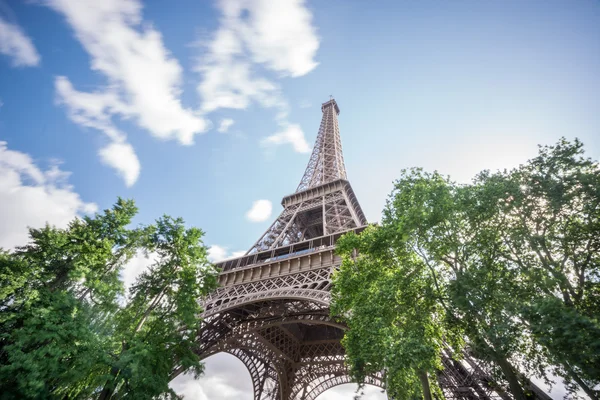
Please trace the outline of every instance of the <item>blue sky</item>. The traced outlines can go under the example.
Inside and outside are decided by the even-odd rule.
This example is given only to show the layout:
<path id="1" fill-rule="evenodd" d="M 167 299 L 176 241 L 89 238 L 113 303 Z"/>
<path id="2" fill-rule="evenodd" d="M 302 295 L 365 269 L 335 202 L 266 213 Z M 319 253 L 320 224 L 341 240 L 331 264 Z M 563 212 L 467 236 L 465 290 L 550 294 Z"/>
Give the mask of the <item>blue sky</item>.
<path id="1" fill-rule="evenodd" d="M 279 213 L 281 197 L 294 191 L 304 171 L 320 120 L 320 104 L 334 95 L 341 109 L 339 119 L 348 176 L 369 221 L 377 221 L 392 182 L 404 167 L 418 166 L 438 170 L 464 183 L 482 169 L 512 168 L 536 154 L 536 144 L 553 144 L 560 136 L 582 139 L 591 158 L 600 159 L 600 3 L 594 0 L 412 1 L 346 1 L 186 0 L 171 2 L 41 0 L 30 2 L 0 1 L 0 143 L 0 237 L 0 246 L 11 247 L 26 239 L 26 227 L 50 222 L 61 226 L 77 214 L 111 206 L 117 196 L 134 198 L 141 210 L 136 222 L 147 223 L 166 212 L 206 231 L 206 243 L 213 246 L 212 257 L 221 258 L 248 249 Z M 328 398 L 347 398 L 333 390 Z M 249 214 L 255 203 L 264 206 Z"/>

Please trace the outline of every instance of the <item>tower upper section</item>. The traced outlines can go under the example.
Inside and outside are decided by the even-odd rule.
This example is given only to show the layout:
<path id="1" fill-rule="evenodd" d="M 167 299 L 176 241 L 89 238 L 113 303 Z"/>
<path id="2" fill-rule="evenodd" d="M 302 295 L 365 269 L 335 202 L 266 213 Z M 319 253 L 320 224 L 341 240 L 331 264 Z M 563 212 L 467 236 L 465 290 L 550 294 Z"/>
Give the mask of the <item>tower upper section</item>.
<path id="1" fill-rule="evenodd" d="M 350 184 L 347 179 L 342 150 L 338 121 L 339 107 L 333 98 L 322 104 L 322 118 L 314 149 L 303 177 L 295 193 L 283 198 L 282 203 L 284 209 L 272 225 L 250 249 L 246 254 L 261 253 L 267 250 L 290 251 L 286 246 L 306 241 L 304 250 L 325 237 L 365 226 L 367 222 Z M 273 256 L 265 252 L 267 258 Z"/>
<path id="2" fill-rule="evenodd" d="M 340 111 L 336 101 L 332 98 L 327 102 L 323 103 L 321 108 L 322 112 L 322 118 L 318 134 L 316 140 L 308 165 L 304 174 L 296 191 L 299 192 L 330 182 L 340 179 L 347 179 L 342 150 L 338 121 L 337 117 Z"/>

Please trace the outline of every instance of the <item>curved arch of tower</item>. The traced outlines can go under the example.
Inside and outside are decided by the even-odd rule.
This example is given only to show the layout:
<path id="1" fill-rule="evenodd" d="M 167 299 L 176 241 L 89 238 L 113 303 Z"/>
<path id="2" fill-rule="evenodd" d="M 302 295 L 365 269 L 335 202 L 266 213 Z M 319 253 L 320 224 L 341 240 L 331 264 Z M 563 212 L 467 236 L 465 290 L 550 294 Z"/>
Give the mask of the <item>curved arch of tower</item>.
<path id="1" fill-rule="evenodd" d="M 335 99 L 322 104 L 322 119 L 314 148 L 307 167 L 296 192 L 282 199 L 283 210 L 280 215 L 244 256 L 218 263 L 221 272 L 219 278 L 220 287 L 203 301 L 204 308 L 203 321 L 199 334 L 198 354 L 204 358 L 219 352 L 227 352 L 239 358 L 246 366 L 251 375 L 255 399 L 286 400 L 312 400 L 329 388 L 351 382 L 344 360 L 344 350 L 340 343 L 345 327 L 331 318 L 329 310 L 331 274 L 341 264 L 341 260 L 335 253 L 335 245 L 338 238 L 347 231 L 361 232 L 366 226 L 367 222 L 346 175 L 338 123 L 339 108 Z M 452 362 L 449 358 L 443 360 L 446 368 L 438 378 L 447 398 L 466 399 L 510 398 L 507 394 L 494 392 L 487 383 L 486 375 L 474 364 Z M 384 388 L 385 384 L 383 373 L 367 377 L 366 383 Z M 184 371 L 180 370 L 174 373 L 173 377 Z"/>

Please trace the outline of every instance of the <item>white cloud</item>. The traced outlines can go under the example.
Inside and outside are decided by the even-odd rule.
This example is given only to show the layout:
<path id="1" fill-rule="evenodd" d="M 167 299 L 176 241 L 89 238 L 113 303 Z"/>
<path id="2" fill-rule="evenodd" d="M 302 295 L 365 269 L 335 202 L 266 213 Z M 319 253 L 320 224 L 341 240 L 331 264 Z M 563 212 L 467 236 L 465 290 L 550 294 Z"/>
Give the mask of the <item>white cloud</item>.
<path id="1" fill-rule="evenodd" d="M 252 76 L 252 66 L 250 62 L 232 58 L 210 62 L 212 58 L 210 54 L 207 58 L 208 61 L 195 68 L 203 74 L 203 79 L 198 88 L 199 94 L 203 100 L 202 111 L 211 112 L 220 108 L 245 109 L 254 101 L 265 107 L 277 107 L 282 108 L 286 107 L 286 103 L 281 97 L 278 86 L 269 80 Z"/>
<path id="2" fill-rule="evenodd" d="M 254 222 L 262 222 L 266 220 L 271 216 L 272 210 L 272 203 L 268 200 L 258 200 L 253 202 L 251 209 L 246 213 L 246 217 L 249 221 Z"/>
<path id="3" fill-rule="evenodd" d="M 253 400 L 252 382 L 246 367 L 235 357 L 226 353 L 220 353 L 205 359 L 205 374 L 198 379 L 194 379 L 192 375 L 181 374 L 170 383 L 170 387 L 179 395 L 183 395 L 185 400 Z M 328 390 L 319 396 L 316 400 L 353 400 L 356 395 L 357 384 L 345 384 Z M 368 385 L 363 390 L 361 400 L 387 400 L 386 394 L 381 392 L 380 388 Z"/>
<path id="4" fill-rule="evenodd" d="M 305 75 L 314 69 L 318 64 L 314 59 L 319 46 L 319 40 L 316 34 L 316 30 L 312 24 L 312 16 L 302 0 L 294 0 L 273 2 L 268 0 L 250 2 L 249 8 L 252 9 L 248 23 L 240 26 L 256 62 L 264 64 L 269 68 L 282 74 L 297 77 Z"/>
<path id="5" fill-rule="evenodd" d="M 227 118 L 221 120 L 218 128 L 218 132 L 222 133 L 226 133 L 229 129 L 234 123 L 234 120 L 232 119 Z"/>
<path id="6" fill-rule="evenodd" d="M 254 63 L 263 64 L 266 68 L 284 75 L 295 77 L 304 75 L 314 69 L 318 64 L 314 59 L 319 46 L 319 40 L 316 34 L 316 30 L 312 23 L 312 15 L 306 6 L 304 0 L 282 0 L 275 2 L 268 0 L 222 0 L 219 5 L 223 13 L 222 24 L 216 44 L 228 44 L 225 48 L 215 50 L 220 55 L 227 56 L 240 54 L 242 45 L 246 47 L 248 52 Z"/>
<path id="7" fill-rule="evenodd" d="M 66 106 L 69 118 L 74 122 L 85 127 L 93 128 L 104 132 L 108 137 L 114 141 L 125 141 L 126 135 L 118 130 L 114 125 L 112 121 L 112 114 L 120 112 L 124 112 L 125 105 L 120 102 L 119 97 L 115 90 L 107 90 L 103 92 L 91 92 L 93 93 L 80 92 L 74 89 L 70 81 L 65 76 L 57 76 L 55 79 L 55 86 L 57 103 Z"/>
<path id="8" fill-rule="evenodd" d="M 76 1 L 60 0 L 48 0 L 49 6 L 64 15 L 74 31 L 77 38 L 91 57 L 91 68 L 105 77 L 109 84 L 95 92 L 81 92 L 74 89 L 68 78 L 59 76 L 55 81 L 58 101 L 66 106 L 70 117 L 75 123 L 102 131 L 114 142 L 123 144 L 126 136 L 115 127 L 113 118 L 130 119 L 159 139 L 174 139 L 185 145 L 193 144 L 194 135 L 206 130 L 209 124 L 199 113 L 184 107 L 180 101 L 181 90 L 182 68 L 163 45 L 161 34 L 151 26 L 143 24 L 141 3 L 136 0 L 109 0 L 105 1 L 85 0 Z M 133 177 L 133 173 L 123 174 L 124 167 L 120 165 L 118 170 L 125 179 Z"/>
<path id="9" fill-rule="evenodd" d="M 11 58 L 12 64 L 15 66 L 34 66 L 39 65 L 41 58 L 31 40 L 18 25 L 9 22 L 5 20 L 0 15 L 0 53 L 1 53 Z"/>
<path id="10" fill-rule="evenodd" d="M 211 245 L 208 250 L 208 258 L 211 262 L 216 263 L 220 262 L 227 259 L 239 257 L 245 254 L 247 251 L 235 251 L 230 253 L 227 247 L 217 246 L 219 245 Z"/>
<path id="11" fill-rule="evenodd" d="M 205 375 L 196 380 L 193 376 L 184 374 L 180 375 L 170 383 L 170 387 L 179 395 L 183 395 L 185 400 L 253 400 L 253 395 L 252 382 L 249 374 L 245 366 L 235 356 L 225 353 L 220 353 L 208 358 L 205 362 Z"/>
<path id="12" fill-rule="evenodd" d="M 27 243 L 28 239 L 28 227 L 40 228 L 46 223 L 60 227 L 64 227 L 78 215 L 85 213 L 94 213 L 98 207 L 93 203 L 85 203 L 67 182 L 69 173 L 60 170 L 56 165 L 46 170 L 40 169 L 27 154 L 8 149 L 6 142 L 0 141 L 0 222 L 0 247 L 10 248 Z"/>
<path id="13" fill-rule="evenodd" d="M 121 272 L 121 278 L 123 281 L 126 290 L 128 290 L 135 281 L 140 274 L 145 271 L 153 264 L 157 261 L 158 257 L 158 253 L 152 253 L 146 254 L 142 251 L 138 251 L 128 262 L 123 268 Z"/>
<path id="14" fill-rule="evenodd" d="M 288 105 L 278 85 L 268 78 L 256 75 L 257 66 L 281 76 L 299 77 L 306 74 L 316 67 L 317 63 L 314 59 L 319 46 L 319 40 L 312 22 L 312 16 L 302 0 L 282 0 L 275 2 L 268 0 L 223 0 L 217 3 L 222 13 L 219 27 L 208 44 L 206 54 L 197 64 L 196 69 L 204 77 L 198 87 L 198 91 L 203 101 L 202 108 L 206 113 L 222 108 L 246 109 L 253 101 L 264 107 L 272 107 L 278 109 L 276 119 L 281 127 L 289 125 L 287 121 Z"/>
<path id="15" fill-rule="evenodd" d="M 208 250 L 208 257 L 210 261 L 214 262 L 218 262 L 224 260 L 227 256 L 227 250 L 223 247 L 216 245 L 212 245 Z"/>
<path id="16" fill-rule="evenodd" d="M 100 150 L 99 154 L 103 163 L 116 169 L 123 179 L 128 187 L 132 186 L 137 180 L 141 169 L 139 161 L 132 146 L 127 143 L 123 143 L 113 142 Z"/>
<path id="17" fill-rule="evenodd" d="M 264 138 L 260 141 L 263 146 L 276 146 L 284 144 L 291 144 L 296 152 L 303 153 L 307 153 L 311 151 L 310 146 L 306 140 L 303 132 L 299 125 L 291 124 L 283 127 L 283 130 L 272 135 Z"/>

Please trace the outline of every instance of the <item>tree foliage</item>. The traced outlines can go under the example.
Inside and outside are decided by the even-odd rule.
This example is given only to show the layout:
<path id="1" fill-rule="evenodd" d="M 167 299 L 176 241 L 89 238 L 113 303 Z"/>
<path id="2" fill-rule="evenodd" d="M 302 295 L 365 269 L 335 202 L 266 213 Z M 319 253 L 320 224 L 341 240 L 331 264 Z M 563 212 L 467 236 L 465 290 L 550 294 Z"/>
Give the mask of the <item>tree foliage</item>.
<path id="1" fill-rule="evenodd" d="M 425 391 L 429 397 L 429 391 L 439 392 L 434 378 L 430 385 L 429 376 L 441 368 L 440 361 L 444 333 L 440 319 L 442 315 L 431 277 L 426 271 L 427 267 L 421 260 L 403 249 L 382 245 L 389 240 L 384 230 L 369 226 L 361 235 L 348 234 L 338 241 L 338 250 L 344 260 L 334 280 L 332 314 L 345 315 L 349 328 L 342 342 L 346 349 L 351 375 L 355 381 L 362 382 L 369 376 L 385 370 L 388 383 L 388 396 L 397 399 L 419 399 Z"/>
<path id="2" fill-rule="evenodd" d="M 206 247 L 201 243 L 202 232 L 195 228 L 185 229 L 182 220 L 163 216 L 152 225 L 128 228 L 137 210 L 133 202 L 119 199 L 114 207 L 94 216 L 73 220 L 65 230 L 49 226 L 30 230 L 31 243 L 12 252 L 0 252 L 0 377 L 2 398 L 11 399 L 34 398 L 150 398 L 158 396 L 175 396 L 168 387 L 173 369 L 181 368 L 200 373 L 203 367 L 194 350 L 201 309 L 197 300 L 216 286 L 216 270 L 208 261 Z M 151 253 L 155 262 L 141 275 L 126 294 L 120 276 L 124 265 L 138 252 Z"/>
<path id="3" fill-rule="evenodd" d="M 406 398 L 419 397 L 418 390 L 405 391 L 409 382 L 416 388 L 419 365 L 426 365 L 428 373 L 441 366 L 434 363 L 432 354 L 448 348 L 455 356 L 462 353 L 460 337 L 464 338 L 469 352 L 490 368 L 492 375 L 518 399 L 527 398 L 527 375 L 545 376 L 548 369 L 565 378 L 571 391 L 581 388 L 592 398 L 599 397 L 594 387 L 600 383 L 600 171 L 597 163 L 583 157 L 583 145 L 578 141 L 571 143 L 563 139 L 553 146 L 541 147 L 537 157 L 513 170 L 494 173 L 483 171 L 469 185 L 460 185 L 437 173 L 427 173 L 419 169 L 403 171 L 388 200 L 380 226 L 370 228 L 360 235 L 347 235 L 338 242 L 343 264 L 334 279 L 334 312 L 343 316 L 350 328 L 344 340 L 352 371 L 359 371 L 355 377 L 362 380 L 366 368 L 388 370 L 388 390 L 408 393 Z M 403 326 L 414 324 L 425 331 L 418 346 L 406 335 Z M 431 353 L 410 353 L 401 346 L 416 349 L 430 338 Z M 407 366 L 396 375 L 396 365 Z M 431 325 L 436 326 L 435 335 L 426 328 Z M 406 303 L 404 296 L 415 300 Z M 395 347 L 389 343 L 404 343 Z"/>

